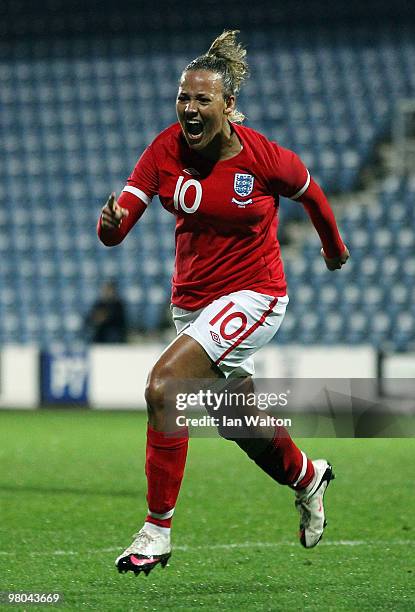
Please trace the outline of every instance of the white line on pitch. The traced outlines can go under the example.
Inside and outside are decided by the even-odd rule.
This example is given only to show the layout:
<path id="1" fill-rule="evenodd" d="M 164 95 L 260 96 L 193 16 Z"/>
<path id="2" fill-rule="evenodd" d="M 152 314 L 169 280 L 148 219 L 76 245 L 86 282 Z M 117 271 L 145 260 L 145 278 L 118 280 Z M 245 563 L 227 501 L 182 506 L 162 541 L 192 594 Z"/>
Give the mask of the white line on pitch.
<path id="1" fill-rule="evenodd" d="M 274 542 L 248 542 L 224 544 L 206 545 L 199 545 L 195 546 L 189 545 L 182 545 L 174 546 L 173 550 L 188 552 L 192 551 L 203 550 L 208 546 L 209 550 L 215 550 L 219 549 L 226 550 L 238 549 L 261 548 L 296 547 L 300 550 L 298 543 L 293 541 L 279 541 Z M 411 546 L 415 545 L 415 540 L 391 540 L 375 541 L 371 542 L 362 540 L 349 540 L 327 541 L 320 543 L 320 547 L 347 547 L 362 546 L 387 548 L 393 546 Z M 25 555 L 34 556 L 73 556 L 117 552 L 121 550 L 122 546 L 118 547 L 111 547 L 99 549 L 83 551 L 64 550 L 46 551 L 33 551 L 25 553 Z M 0 551 L 0 556 L 15 556 L 21 554 L 20 551 L 13 552 L 7 551 Z"/>

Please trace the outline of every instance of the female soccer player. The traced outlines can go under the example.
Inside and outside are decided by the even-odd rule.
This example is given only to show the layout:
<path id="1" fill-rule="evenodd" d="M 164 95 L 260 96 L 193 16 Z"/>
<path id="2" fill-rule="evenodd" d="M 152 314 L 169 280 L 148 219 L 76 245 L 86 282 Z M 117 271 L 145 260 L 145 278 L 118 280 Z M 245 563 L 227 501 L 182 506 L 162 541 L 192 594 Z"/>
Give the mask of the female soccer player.
<path id="1" fill-rule="evenodd" d="M 163 353 L 150 373 L 146 390 L 148 413 L 146 464 L 148 513 L 143 526 L 132 543 L 116 560 L 118 571 L 148 572 L 159 563 L 164 567 L 171 554 L 170 527 L 184 471 L 188 444 L 187 430 L 167 434 L 166 386 L 173 380 L 250 377 L 254 372 L 252 356 L 274 336 L 282 322 L 288 301 L 277 233 L 278 195 L 301 201 L 321 239 L 323 257 L 329 270 L 340 269 L 350 256 L 340 236 L 328 201 L 298 156 L 252 129 L 239 125 L 245 117 L 236 109 L 236 96 L 248 72 L 246 52 L 236 39 L 237 31 L 226 31 L 212 43 L 207 53 L 190 62 L 181 75 L 176 103 L 178 121 L 158 135 L 142 154 L 118 199 L 113 192 L 102 211 L 98 226 L 99 237 L 106 246 L 120 244 L 157 193 L 164 208 L 176 217 L 176 258 L 172 286 L 172 310 L 178 336 Z M 312 461 L 297 447 L 284 427 L 276 427 L 267 435 L 249 438 L 235 437 L 235 441 L 257 465 L 279 483 L 292 487 L 295 492 L 295 504 L 300 513 L 300 542 L 310 549 L 321 539 L 325 525 L 323 495 L 333 475 L 331 465 L 324 459 Z"/>

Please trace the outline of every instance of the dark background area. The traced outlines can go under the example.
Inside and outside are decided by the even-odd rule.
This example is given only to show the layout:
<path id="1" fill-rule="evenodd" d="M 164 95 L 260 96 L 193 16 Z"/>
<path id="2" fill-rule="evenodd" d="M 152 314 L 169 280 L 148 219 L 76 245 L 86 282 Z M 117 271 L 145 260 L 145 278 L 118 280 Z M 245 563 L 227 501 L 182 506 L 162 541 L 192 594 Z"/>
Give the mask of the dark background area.
<path id="1" fill-rule="evenodd" d="M 3 42 L 28 36 L 45 37 L 116 34 L 129 35 L 138 39 L 149 34 L 186 32 L 190 37 L 189 20 L 197 33 L 217 30 L 224 27 L 269 29 L 280 26 L 284 27 L 346 25 L 407 24 L 415 18 L 414 3 L 408 0 L 367 0 L 363 2 L 355 0 L 341 0 L 326 2 L 315 0 L 293 0 L 286 2 L 271 0 L 248 3 L 237 3 L 233 0 L 210 0 L 194 3 L 178 3 L 165 0 L 154 2 L 137 2 L 126 0 L 115 2 L 107 0 L 83 2 L 79 1 L 49 0 L 34 3 L 24 0 L 8 0 L 0 3 L 0 35 Z"/>

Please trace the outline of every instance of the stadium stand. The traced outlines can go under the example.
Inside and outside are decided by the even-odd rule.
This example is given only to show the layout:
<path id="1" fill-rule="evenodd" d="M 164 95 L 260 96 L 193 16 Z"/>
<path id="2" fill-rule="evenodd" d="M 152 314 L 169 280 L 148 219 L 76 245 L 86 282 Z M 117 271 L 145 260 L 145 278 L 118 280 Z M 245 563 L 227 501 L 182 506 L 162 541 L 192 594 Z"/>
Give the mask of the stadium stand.
<path id="1" fill-rule="evenodd" d="M 56 342 L 73 343 L 82 340 L 82 322 L 103 280 L 122 271 L 119 288 L 129 307 L 130 319 L 136 327 L 156 330 L 167 302 L 174 255 L 174 221 L 155 200 L 134 230 L 134 238 L 109 251 L 96 240 L 95 226 L 98 213 L 111 190 L 120 190 L 140 153 L 159 131 L 174 121 L 174 100 L 179 72 L 193 56 L 206 48 L 211 36 L 196 33 L 185 37 L 176 34 L 197 20 L 196 16 L 169 12 L 164 27 L 177 32 L 169 35 L 155 27 L 149 12 L 141 16 L 153 33 L 148 38 L 127 36 L 81 38 L 92 16 L 80 10 L 70 39 L 35 37 L 45 20 L 7 20 L 8 36 L 17 37 L 16 22 L 28 37 L 11 45 L 0 43 L 0 194 L 6 212 L 0 216 L 0 343 L 35 342 L 46 348 Z M 240 98 L 240 106 L 248 116 L 248 124 L 299 153 L 328 194 L 353 191 L 360 185 L 361 170 L 373 161 L 377 144 L 388 136 L 397 99 L 415 96 L 415 39 L 412 25 L 399 26 L 399 38 L 391 25 L 307 29 L 299 26 L 262 30 L 260 20 L 253 10 L 254 31 L 243 32 L 249 51 L 252 76 Z M 318 239 L 311 234 L 296 257 L 287 259 L 286 268 L 292 302 L 278 338 L 280 342 L 325 343 L 360 343 L 369 341 L 378 346 L 387 341 L 401 351 L 414 342 L 414 211 L 415 182 L 407 179 L 380 182 L 372 206 L 357 200 L 338 217 L 353 257 L 339 278 L 335 273 L 329 281 L 319 255 Z M 282 223 L 305 218 L 300 205 L 282 202 Z M 48 2 L 45 10 L 56 11 L 56 19 L 49 22 L 58 35 L 65 13 L 59 13 L 60 2 Z M 218 28 L 213 16 L 208 29 Z M 126 28 L 120 17 L 119 30 Z"/>
<path id="2" fill-rule="evenodd" d="M 331 284 L 327 282 L 326 271 L 316 255 L 319 245 L 318 238 L 311 236 L 303 246 L 301 259 L 295 258 L 286 262 L 285 267 L 290 286 L 291 302 L 284 324 L 279 332 L 279 342 L 294 342 L 299 339 L 304 343 L 347 344 L 359 344 L 369 342 L 379 348 L 387 345 L 394 350 L 406 350 L 415 343 L 415 238 L 414 233 L 415 217 L 413 204 L 415 200 L 415 178 L 398 179 L 393 177 L 384 180 L 371 205 L 359 201 L 358 197 L 339 219 L 342 235 L 346 236 L 353 257 L 340 275 L 334 275 Z"/>

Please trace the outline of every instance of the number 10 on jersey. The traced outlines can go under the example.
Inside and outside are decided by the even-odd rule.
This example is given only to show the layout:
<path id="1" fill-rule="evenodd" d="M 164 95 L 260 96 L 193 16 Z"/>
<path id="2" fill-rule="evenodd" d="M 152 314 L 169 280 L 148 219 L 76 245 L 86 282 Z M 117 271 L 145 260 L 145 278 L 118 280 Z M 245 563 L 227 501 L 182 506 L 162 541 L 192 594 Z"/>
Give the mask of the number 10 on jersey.
<path id="1" fill-rule="evenodd" d="M 202 187 L 200 182 L 194 179 L 189 179 L 183 182 L 186 177 L 180 176 L 177 181 L 174 194 L 174 208 L 179 211 L 179 206 L 184 212 L 192 214 L 196 212 L 200 205 L 202 197 Z M 190 206 L 186 205 L 185 200 L 185 195 L 189 188 L 193 187 L 195 191 L 193 204 Z"/>

